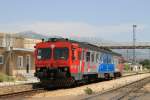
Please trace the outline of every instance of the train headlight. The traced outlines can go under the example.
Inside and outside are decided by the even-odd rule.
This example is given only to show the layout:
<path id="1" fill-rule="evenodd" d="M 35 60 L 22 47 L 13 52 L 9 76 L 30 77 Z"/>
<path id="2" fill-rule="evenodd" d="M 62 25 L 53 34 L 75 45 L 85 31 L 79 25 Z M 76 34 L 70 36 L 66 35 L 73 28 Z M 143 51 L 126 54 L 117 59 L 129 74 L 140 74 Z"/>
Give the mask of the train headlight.
<path id="1" fill-rule="evenodd" d="M 51 48 L 54 48 L 56 46 L 53 44 L 52 43 Z"/>
<path id="2" fill-rule="evenodd" d="M 64 71 L 68 71 L 68 68 L 65 68 Z"/>
<path id="3" fill-rule="evenodd" d="M 39 71 L 40 69 L 41 68 L 36 68 L 36 71 Z"/>

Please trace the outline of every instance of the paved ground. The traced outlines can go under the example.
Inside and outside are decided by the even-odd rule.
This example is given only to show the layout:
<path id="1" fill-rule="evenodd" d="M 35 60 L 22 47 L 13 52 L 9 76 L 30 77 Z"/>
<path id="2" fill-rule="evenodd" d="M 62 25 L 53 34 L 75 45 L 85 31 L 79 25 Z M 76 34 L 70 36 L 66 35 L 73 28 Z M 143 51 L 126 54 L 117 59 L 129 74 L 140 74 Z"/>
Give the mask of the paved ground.
<path id="1" fill-rule="evenodd" d="M 9 86 L 23 84 L 32 83 L 36 83 L 40 81 L 35 77 L 33 75 L 29 75 L 25 77 L 28 79 L 25 81 L 21 81 L 7 82 L 0 82 L 0 87 L 4 87 Z"/>

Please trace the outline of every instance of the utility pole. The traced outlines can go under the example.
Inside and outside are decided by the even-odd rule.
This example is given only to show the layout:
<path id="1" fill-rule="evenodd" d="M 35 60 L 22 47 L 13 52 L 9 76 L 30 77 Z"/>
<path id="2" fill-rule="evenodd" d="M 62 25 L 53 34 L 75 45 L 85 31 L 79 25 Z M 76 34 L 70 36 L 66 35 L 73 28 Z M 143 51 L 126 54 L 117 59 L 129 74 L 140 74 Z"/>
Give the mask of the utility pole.
<path id="1" fill-rule="evenodd" d="M 148 49 L 149 53 L 149 57 L 148 58 L 150 62 L 150 48 Z"/>
<path id="2" fill-rule="evenodd" d="M 6 45 L 5 43 L 6 53 L 6 58 L 4 66 L 5 66 L 6 73 L 9 75 L 11 74 L 10 71 L 10 69 L 11 71 L 13 66 L 12 63 L 12 38 L 11 34 L 7 34 L 5 35 L 5 39 Z"/>
<path id="3" fill-rule="evenodd" d="M 127 48 L 127 57 L 126 55 L 127 63 L 129 61 L 129 57 L 128 50 Z"/>
<path id="4" fill-rule="evenodd" d="M 136 49 L 136 38 L 135 29 L 137 26 L 138 25 L 133 25 L 133 60 L 132 64 L 135 65 L 136 63 L 136 53 L 135 55 L 136 51 L 135 52 Z"/>

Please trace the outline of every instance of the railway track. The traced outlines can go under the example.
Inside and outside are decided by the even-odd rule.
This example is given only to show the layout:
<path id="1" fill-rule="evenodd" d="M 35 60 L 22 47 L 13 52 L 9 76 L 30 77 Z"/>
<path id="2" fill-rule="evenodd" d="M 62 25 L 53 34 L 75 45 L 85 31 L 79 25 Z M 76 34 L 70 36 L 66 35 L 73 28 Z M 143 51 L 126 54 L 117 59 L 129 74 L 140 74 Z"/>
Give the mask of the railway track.
<path id="1" fill-rule="evenodd" d="M 104 100 L 102 99 L 107 100 L 133 100 L 135 98 L 140 96 L 144 94 L 144 92 L 142 93 L 137 94 L 136 92 L 137 92 L 145 85 L 149 83 L 150 83 L 150 77 L 146 78 L 145 78 L 141 80 L 136 81 L 132 83 L 122 86 L 118 88 L 107 91 L 103 93 L 96 94 L 82 99 L 83 100 L 100 100 L 98 99 Z"/>
<path id="2" fill-rule="evenodd" d="M 8 98 L 12 98 L 18 96 L 27 96 L 32 95 L 36 93 L 41 93 L 46 91 L 43 89 L 34 89 L 32 90 L 24 91 L 12 93 L 0 95 L 0 100 L 3 99 Z"/>
<path id="3" fill-rule="evenodd" d="M 8 93 L 0 94 L 0 100 L 3 100 L 8 98 L 21 97 L 31 96 L 37 93 L 47 92 L 46 91 L 44 88 L 37 87 L 35 88 L 35 85 L 38 85 L 36 84 L 26 84 L 27 86 L 31 87 L 31 85 L 32 85 L 33 88 L 32 89 L 27 89 L 26 91 L 26 88 L 22 87 L 22 90 L 21 90 L 17 92 L 13 92 L 9 93 L 11 92 Z M 16 89 L 17 89 L 17 88 L 16 87 Z M 14 100 L 15 100 L 15 99 L 14 98 Z M 33 87 L 33 86 L 34 86 L 34 87 Z"/>
<path id="4" fill-rule="evenodd" d="M 33 88 L 35 89 L 21 91 L 19 92 L 15 92 L 3 94 L 0 95 L 0 99 L 3 98 L 9 98 L 17 96 L 30 96 L 38 93 L 42 93 L 48 91 L 43 88 Z M 124 77 L 132 76 L 140 74 L 146 74 L 144 73 L 137 73 L 135 74 L 123 76 Z M 54 89 L 53 89 L 51 90 L 56 90 Z"/>

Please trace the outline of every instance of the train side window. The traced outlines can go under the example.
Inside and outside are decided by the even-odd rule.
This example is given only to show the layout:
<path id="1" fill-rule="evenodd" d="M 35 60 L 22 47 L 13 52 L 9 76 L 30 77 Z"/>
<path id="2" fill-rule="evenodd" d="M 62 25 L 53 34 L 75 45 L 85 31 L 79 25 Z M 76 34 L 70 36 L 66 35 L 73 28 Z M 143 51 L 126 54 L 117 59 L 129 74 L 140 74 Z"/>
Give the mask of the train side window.
<path id="1" fill-rule="evenodd" d="M 90 61 L 90 52 L 87 52 L 86 55 L 86 60 L 87 62 Z"/>
<path id="2" fill-rule="evenodd" d="M 103 54 L 102 59 L 104 64 L 107 64 L 108 62 L 107 54 Z"/>
<path id="3" fill-rule="evenodd" d="M 86 53 L 83 51 L 82 52 L 82 60 L 84 60 L 85 56 L 84 54 Z"/>
<path id="4" fill-rule="evenodd" d="M 118 65 L 118 59 L 115 58 L 114 60 L 114 64 Z"/>
<path id="5" fill-rule="evenodd" d="M 96 57 L 96 62 L 100 61 L 99 60 L 99 54 L 97 52 Z"/>
<path id="6" fill-rule="evenodd" d="M 72 60 L 75 60 L 75 49 L 72 49 Z"/>
<path id="7" fill-rule="evenodd" d="M 78 60 L 81 60 L 81 52 L 79 50 L 78 55 Z"/>
<path id="8" fill-rule="evenodd" d="M 91 61 L 94 62 L 94 53 L 92 53 L 91 56 Z"/>
<path id="9" fill-rule="evenodd" d="M 107 63 L 110 64 L 111 64 L 111 56 L 109 55 L 107 55 Z"/>

